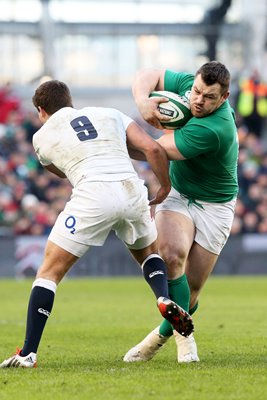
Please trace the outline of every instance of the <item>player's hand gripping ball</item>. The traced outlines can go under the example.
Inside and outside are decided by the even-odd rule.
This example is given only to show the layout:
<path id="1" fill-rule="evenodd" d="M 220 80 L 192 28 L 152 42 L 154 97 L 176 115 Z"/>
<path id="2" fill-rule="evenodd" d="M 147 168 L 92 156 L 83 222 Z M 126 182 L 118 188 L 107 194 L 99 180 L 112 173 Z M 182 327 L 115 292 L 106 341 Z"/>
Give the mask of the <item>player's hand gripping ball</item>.
<path id="1" fill-rule="evenodd" d="M 153 91 L 150 95 L 150 97 L 165 97 L 169 99 L 169 102 L 160 103 L 158 107 L 161 114 L 167 116 L 171 117 L 171 119 L 167 121 L 160 121 L 162 125 L 165 129 L 172 129 L 170 130 L 178 129 L 185 125 L 185 124 L 192 116 L 190 109 L 190 106 L 188 98 L 179 95 L 168 91 Z"/>

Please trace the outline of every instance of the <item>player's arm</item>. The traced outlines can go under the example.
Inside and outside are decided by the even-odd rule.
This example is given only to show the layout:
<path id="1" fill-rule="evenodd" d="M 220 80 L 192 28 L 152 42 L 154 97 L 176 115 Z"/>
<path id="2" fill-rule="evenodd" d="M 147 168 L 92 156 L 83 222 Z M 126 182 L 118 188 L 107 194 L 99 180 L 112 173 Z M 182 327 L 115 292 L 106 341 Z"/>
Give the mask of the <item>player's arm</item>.
<path id="1" fill-rule="evenodd" d="M 150 201 L 150 205 L 161 203 L 167 196 L 171 188 L 171 185 L 169 177 L 169 165 L 166 152 L 163 148 L 140 127 L 137 123 L 133 121 L 128 126 L 126 131 L 127 135 L 127 144 L 129 153 L 132 159 L 134 154 L 139 155 L 139 156 L 143 155 L 142 159 L 147 161 L 150 165 L 152 170 L 156 176 L 159 182 L 160 186 L 156 194 L 155 198 Z"/>
<path id="2" fill-rule="evenodd" d="M 174 137 L 174 132 L 163 135 L 158 139 L 156 140 L 165 150 L 167 154 L 169 160 L 184 160 L 186 159 L 180 152 L 176 145 Z"/>
<path id="3" fill-rule="evenodd" d="M 41 147 L 42 146 L 38 143 L 41 143 L 39 136 L 35 134 L 32 139 L 33 147 L 36 153 L 38 159 L 42 166 L 49 171 L 54 174 L 61 178 L 66 178 L 66 175 L 59 169 L 48 159 L 48 160 L 42 156 Z M 40 115 L 47 115 L 44 110 L 40 108 L 39 113 L 39 117 L 41 121 Z"/>
<path id="4" fill-rule="evenodd" d="M 53 164 L 48 164 L 50 165 L 45 165 L 44 168 L 61 178 L 66 178 L 66 175 Z"/>
<path id="5" fill-rule="evenodd" d="M 162 125 L 160 124 L 159 119 L 168 121 L 170 117 L 162 116 L 158 109 L 158 105 L 163 102 L 167 102 L 169 100 L 167 98 L 159 97 L 153 97 L 149 98 L 150 93 L 155 90 L 164 90 L 164 81 L 165 69 L 154 69 L 143 69 L 136 73 L 133 83 L 132 88 L 133 95 L 138 109 L 144 119 L 150 124 L 158 129 L 163 129 Z"/>

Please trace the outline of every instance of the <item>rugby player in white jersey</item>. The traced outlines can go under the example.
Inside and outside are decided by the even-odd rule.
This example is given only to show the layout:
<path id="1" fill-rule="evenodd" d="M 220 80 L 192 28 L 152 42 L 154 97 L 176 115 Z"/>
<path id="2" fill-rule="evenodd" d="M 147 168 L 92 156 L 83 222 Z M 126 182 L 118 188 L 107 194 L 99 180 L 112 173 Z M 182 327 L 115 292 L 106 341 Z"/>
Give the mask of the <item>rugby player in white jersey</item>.
<path id="1" fill-rule="evenodd" d="M 32 289 L 29 301 L 25 341 L 22 349 L 0 364 L 0 368 L 13 367 L 37 367 L 37 351 L 46 322 L 51 312 L 57 286 L 74 263 L 93 246 L 102 246 L 110 232 L 114 230 L 118 238 L 122 240 L 142 269 L 144 277 L 154 292 L 161 315 L 171 323 L 174 329 L 187 337 L 193 330 L 193 324 L 190 315 L 175 303 L 169 299 L 166 266 L 157 251 L 157 233 L 154 220 L 151 218 L 150 205 L 162 202 L 167 196 L 171 188 L 168 172 L 168 162 L 165 150 L 158 144 L 139 126 L 130 118 L 116 109 L 95 107 L 88 107 L 78 110 L 73 107 L 71 94 L 66 84 L 55 79 L 44 83 L 38 87 L 33 97 L 33 104 L 37 109 L 43 126 L 33 135 L 33 145 L 40 162 L 46 169 L 62 178 L 67 178 L 73 187 L 71 198 L 66 204 L 64 210 L 60 213 L 48 238 L 43 261 L 37 273 Z M 144 154 L 159 182 L 159 188 L 154 199 L 149 204 L 147 190 L 143 181 L 137 176 L 130 159 L 129 153 L 133 155 Z"/>

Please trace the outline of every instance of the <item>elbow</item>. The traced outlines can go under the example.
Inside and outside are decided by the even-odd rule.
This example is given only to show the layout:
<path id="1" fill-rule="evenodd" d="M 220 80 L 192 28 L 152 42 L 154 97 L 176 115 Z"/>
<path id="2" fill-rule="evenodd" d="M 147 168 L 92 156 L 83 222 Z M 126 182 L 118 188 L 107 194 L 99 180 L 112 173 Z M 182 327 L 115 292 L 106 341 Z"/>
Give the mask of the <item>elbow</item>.
<path id="1" fill-rule="evenodd" d="M 146 156 L 147 159 L 152 158 L 157 159 L 161 159 L 161 160 L 169 158 L 167 156 L 166 150 L 159 146 L 153 146 L 153 148 L 151 148 L 147 149 L 146 154 L 145 152 Z"/>

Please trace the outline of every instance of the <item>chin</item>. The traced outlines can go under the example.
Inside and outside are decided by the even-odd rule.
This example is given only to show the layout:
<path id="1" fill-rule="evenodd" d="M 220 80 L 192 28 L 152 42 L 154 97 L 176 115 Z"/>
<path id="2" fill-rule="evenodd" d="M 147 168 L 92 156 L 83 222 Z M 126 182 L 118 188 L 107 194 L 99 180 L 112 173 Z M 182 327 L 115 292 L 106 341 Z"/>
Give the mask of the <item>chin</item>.
<path id="1" fill-rule="evenodd" d="M 191 111 L 192 115 L 197 118 L 200 118 L 204 116 L 203 112 L 199 112 L 192 110 Z"/>

